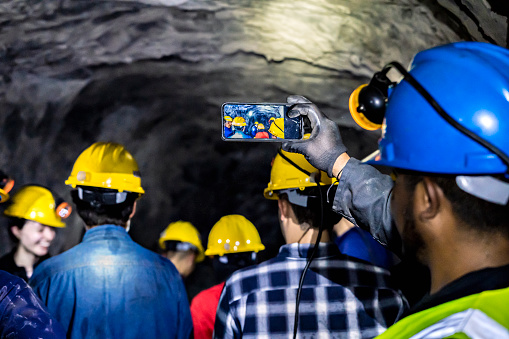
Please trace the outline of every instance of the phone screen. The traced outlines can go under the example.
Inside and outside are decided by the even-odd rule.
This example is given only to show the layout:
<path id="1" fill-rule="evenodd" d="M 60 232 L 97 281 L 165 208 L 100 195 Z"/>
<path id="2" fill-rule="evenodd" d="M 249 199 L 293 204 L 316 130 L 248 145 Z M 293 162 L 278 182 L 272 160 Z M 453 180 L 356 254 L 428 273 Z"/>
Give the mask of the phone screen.
<path id="1" fill-rule="evenodd" d="M 222 132 L 222 139 L 230 141 L 268 141 L 297 140 L 302 139 L 303 132 L 302 117 L 290 118 L 286 115 L 291 104 L 259 103 L 226 103 L 222 105 L 222 121 L 223 125 Z"/>

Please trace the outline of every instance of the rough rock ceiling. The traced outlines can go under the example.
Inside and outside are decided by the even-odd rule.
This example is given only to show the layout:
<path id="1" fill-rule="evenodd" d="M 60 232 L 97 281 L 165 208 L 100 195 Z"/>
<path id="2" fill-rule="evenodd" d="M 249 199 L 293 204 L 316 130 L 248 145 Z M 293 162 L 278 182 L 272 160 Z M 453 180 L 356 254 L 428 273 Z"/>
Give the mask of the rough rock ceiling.
<path id="1" fill-rule="evenodd" d="M 348 96 L 355 87 L 368 80 L 371 74 L 392 59 L 407 63 L 417 51 L 440 44 L 462 40 L 484 41 L 508 46 L 508 14 L 504 1 L 454 0 L 251 0 L 149 0 L 139 1 L 3 0 L 0 6 L 0 143 L 1 168 L 14 176 L 18 184 L 35 183 L 47 185 L 69 200 L 68 190 L 64 183 L 78 154 L 93 142 L 103 140 L 124 143 L 139 162 L 147 195 L 140 201 L 131 232 L 134 239 L 152 249 L 159 233 L 171 221 L 181 218 L 191 221 L 202 231 L 205 242 L 210 227 L 224 214 L 241 213 L 254 222 L 268 248 L 266 256 L 273 256 L 282 240 L 276 215 L 276 206 L 261 196 L 269 179 L 270 163 L 277 148 L 276 144 L 254 144 L 226 143 L 220 140 L 220 106 L 224 101 L 283 102 L 288 94 L 303 94 L 315 102 L 341 126 L 352 156 L 363 157 L 376 148 L 377 132 L 360 132 L 347 112 Z M 53 250 L 58 252 L 79 242 L 82 232 L 80 221 L 74 216 Z M 4 234 L 2 243 L 6 252 L 8 245 Z"/>

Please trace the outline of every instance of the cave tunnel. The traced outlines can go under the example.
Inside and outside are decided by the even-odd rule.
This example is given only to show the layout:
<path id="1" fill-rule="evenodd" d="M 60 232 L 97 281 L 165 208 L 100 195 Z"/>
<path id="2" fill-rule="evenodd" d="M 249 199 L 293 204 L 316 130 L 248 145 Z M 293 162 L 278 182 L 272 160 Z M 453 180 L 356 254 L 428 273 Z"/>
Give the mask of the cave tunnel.
<path id="1" fill-rule="evenodd" d="M 351 156 L 361 158 L 376 150 L 379 133 L 360 130 L 348 113 L 348 95 L 386 63 L 395 59 L 407 65 L 415 53 L 426 48 L 455 41 L 484 41 L 508 47 L 507 9 L 497 1 L 480 2 L 471 0 L 343 1 L 310 1 L 158 0 L 85 2 L 81 1 L 23 1 L 5 0 L 0 7 L 0 112 L 1 168 L 15 178 L 17 187 L 31 183 L 45 185 L 70 202 L 69 188 L 64 184 L 78 155 L 96 140 L 123 143 L 138 161 L 146 194 L 139 202 L 130 233 L 133 239 L 144 247 L 157 251 L 158 236 L 171 221 L 188 220 L 199 229 L 205 247 L 209 230 L 222 215 L 242 214 L 255 224 L 267 249 L 261 253 L 261 260 L 273 257 L 284 240 L 279 229 L 276 204 L 262 196 L 269 179 L 271 162 L 280 144 L 227 142 L 221 140 L 221 106 L 223 102 L 285 102 L 288 95 L 299 94 L 306 96 L 339 125 Z M 73 213 L 51 248 L 52 254 L 57 254 L 79 243 L 85 231 L 80 219 Z M 210 262 L 204 261 L 186 283 L 191 295 L 214 284 L 203 277 L 210 276 Z M 0 229 L 0 255 L 9 252 L 12 247 L 5 226 Z"/>

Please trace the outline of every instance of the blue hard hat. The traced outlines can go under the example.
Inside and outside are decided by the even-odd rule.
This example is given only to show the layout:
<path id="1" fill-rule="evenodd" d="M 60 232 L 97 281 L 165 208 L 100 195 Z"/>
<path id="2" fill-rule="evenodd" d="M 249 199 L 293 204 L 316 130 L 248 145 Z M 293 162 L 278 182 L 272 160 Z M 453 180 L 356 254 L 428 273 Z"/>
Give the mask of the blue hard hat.
<path id="1" fill-rule="evenodd" d="M 509 50 L 488 43 L 472 42 L 460 42 L 437 47 L 420 52 L 413 59 L 409 72 L 448 114 L 453 120 L 494 146 L 505 155 L 509 155 Z M 507 165 L 493 152 L 462 133 L 441 116 L 408 81 L 404 79 L 389 91 L 382 137 L 379 143 L 380 158 L 369 163 L 429 173 L 469 175 L 505 173 L 508 169 Z"/>

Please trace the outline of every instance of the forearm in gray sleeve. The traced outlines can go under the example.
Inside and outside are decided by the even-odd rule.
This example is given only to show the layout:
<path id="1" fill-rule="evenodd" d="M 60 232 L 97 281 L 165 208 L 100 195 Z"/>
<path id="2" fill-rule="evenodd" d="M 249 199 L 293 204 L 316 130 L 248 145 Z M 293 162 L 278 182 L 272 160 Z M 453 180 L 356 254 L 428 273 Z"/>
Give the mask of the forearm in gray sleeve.
<path id="1" fill-rule="evenodd" d="M 397 254 L 401 254 L 401 239 L 393 222 L 390 210 L 390 200 L 393 186 L 393 182 L 390 176 L 382 174 L 372 166 L 362 163 L 358 159 L 351 158 L 346 165 L 343 170 L 336 193 L 334 198 L 333 209 L 347 219 L 356 225 L 367 230 L 381 243 Z"/>

